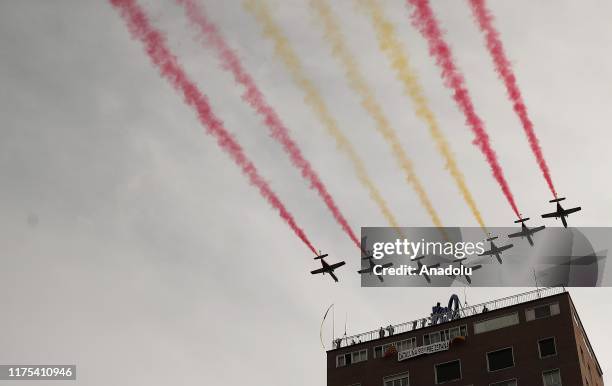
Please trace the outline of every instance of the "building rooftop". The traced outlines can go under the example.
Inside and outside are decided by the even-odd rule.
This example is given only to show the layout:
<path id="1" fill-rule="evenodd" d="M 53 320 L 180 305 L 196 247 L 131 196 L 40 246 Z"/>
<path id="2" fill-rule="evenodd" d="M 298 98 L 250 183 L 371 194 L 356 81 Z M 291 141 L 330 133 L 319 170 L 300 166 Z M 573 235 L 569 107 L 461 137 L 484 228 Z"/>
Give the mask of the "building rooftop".
<path id="1" fill-rule="evenodd" d="M 461 307 L 436 314 L 435 318 L 441 323 L 480 314 L 484 312 L 505 308 L 551 296 L 557 295 L 566 292 L 565 287 L 548 287 L 534 290 L 486 302 L 471 306 Z M 335 342 L 332 342 L 332 350 L 352 345 L 380 339 L 379 329 L 373 330 L 345 337 L 339 338 L 341 343 L 340 347 L 336 347 Z M 392 326 L 394 335 L 413 331 L 432 326 L 432 314 L 418 319 L 398 324 Z"/>

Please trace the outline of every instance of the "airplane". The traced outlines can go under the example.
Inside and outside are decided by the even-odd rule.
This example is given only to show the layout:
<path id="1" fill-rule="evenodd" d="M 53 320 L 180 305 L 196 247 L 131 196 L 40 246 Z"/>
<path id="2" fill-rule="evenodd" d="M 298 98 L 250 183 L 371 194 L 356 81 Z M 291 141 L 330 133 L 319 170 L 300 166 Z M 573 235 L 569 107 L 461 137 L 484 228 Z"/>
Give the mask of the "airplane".
<path id="1" fill-rule="evenodd" d="M 321 273 L 326 274 L 324 273 L 329 273 L 332 278 L 333 278 L 335 282 L 339 281 L 335 274 L 334 275 L 334 270 L 346 264 L 344 261 L 329 265 L 323 258 L 328 256 L 328 254 L 322 254 L 314 258 L 316 261 L 318 258 L 321 262 L 322 266 L 322 268 L 311 271 L 311 274 L 317 274 Z"/>
<path id="2" fill-rule="evenodd" d="M 486 240 L 490 242 L 491 249 L 480 254 L 477 256 L 495 256 L 500 264 L 502 264 L 502 262 L 501 255 L 502 251 L 509 249 L 513 247 L 513 244 L 509 244 L 499 247 L 498 247 L 494 244 L 493 240 L 498 239 L 497 235 L 494 237 L 490 237 L 486 239 Z"/>
<path id="3" fill-rule="evenodd" d="M 556 203 L 556 211 L 551 213 L 547 213 L 540 216 L 543 218 L 552 218 L 550 217 L 560 218 L 565 228 L 567 228 L 567 222 L 565 218 L 570 214 L 581 210 L 581 207 L 577 207 L 568 209 L 564 209 L 559 202 L 566 199 L 564 198 L 557 198 L 548 202 L 552 203 Z"/>
<path id="4" fill-rule="evenodd" d="M 533 228 L 529 228 L 524 224 L 530 218 L 521 218 L 513 222 L 517 223 L 521 223 L 521 231 L 514 233 L 508 235 L 509 238 L 522 237 L 520 238 L 526 237 L 530 245 L 533 246 L 535 245 L 531 236 L 537 232 L 543 230 L 546 226 L 541 226 Z"/>
<path id="5" fill-rule="evenodd" d="M 360 274 L 369 273 L 370 275 L 373 273 L 374 267 L 377 265 L 372 261 L 373 257 L 374 256 L 371 255 L 364 257 L 363 256 L 362 260 L 368 260 L 369 264 L 369 268 L 362 269 L 358 271 L 356 271 Z M 389 267 L 393 265 L 393 263 L 380 264 L 381 268 L 385 268 Z M 376 275 L 381 283 L 382 282 L 385 281 L 384 280 L 381 275 Z"/>
<path id="6" fill-rule="evenodd" d="M 415 261 L 417 261 L 418 266 L 417 270 L 420 272 L 423 265 L 420 260 L 426 257 L 426 255 L 422 255 L 412 259 Z M 429 284 L 430 282 L 431 284 L 431 279 L 427 273 L 424 273 L 423 275 Z M 440 266 L 440 263 L 436 263 L 436 264 L 426 266 L 429 268 L 435 268 Z"/>
<path id="7" fill-rule="evenodd" d="M 466 268 L 471 268 L 473 272 L 474 271 L 479 269 L 483 266 L 480 264 L 471 266 L 467 266 L 463 265 L 463 261 L 467 259 L 464 259 L 466 258 L 460 259 L 459 258 L 452 261 L 451 264 L 452 264 L 458 261 L 460 266 L 464 266 Z M 464 275 L 463 275 L 468 283 L 469 284 L 471 285 L 472 281 L 470 277 L 466 274 Z M 446 275 L 452 279 L 456 278 L 456 275 Z"/>

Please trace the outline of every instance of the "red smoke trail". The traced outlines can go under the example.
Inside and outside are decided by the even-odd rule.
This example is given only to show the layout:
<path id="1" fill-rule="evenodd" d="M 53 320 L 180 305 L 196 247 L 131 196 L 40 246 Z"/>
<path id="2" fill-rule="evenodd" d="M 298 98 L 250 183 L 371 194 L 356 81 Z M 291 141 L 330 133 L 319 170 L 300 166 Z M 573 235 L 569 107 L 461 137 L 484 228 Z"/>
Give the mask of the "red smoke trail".
<path id="1" fill-rule="evenodd" d="M 308 161 L 303 156 L 300 149 L 291 137 L 289 131 L 278 116 L 274 109 L 267 103 L 262 93 L 250 75 L 245 69 L 236 54 L 227 44 L 216 27 L 208 18 L 203 8 L 198 5 L 195 0 L 176 0 L 176 2 L 184 7 L 188 18 L 192 24 L 199 28 L 200 32 L 211 46 L 217 51 L 223 67 L 232 73 L 236 82 L 243 86 L 245 90 L 243 98 L 262 118 L 270 130 L 271 136 L 282 145 L 295 167 L 299 168 L 303 177 L 306 178 L 324 201 L 338 223 L 356 245 L 360 248 L 359 241 L 323 183 Z"/>
<path id="2" fill-rule="evenodd" d="M 454 90 L 453 97 L 466 117 L 466 121 L 475 135 L 474 144 L 478 146 L 489 164 L 495 178 L 516 215 L 521 218 L 513 196 L 506 181 L 501 167 L 498 162 L 497 157 L 490 144 L 488 135 L 482 121 L 476 113 L 462 75 L 456 67 L 452 55 L 451 49 L 445 41 L 437 21 L 429 5 L 428 0 L 406 0 L 415 7 L 412 16 L 413 24 L 427 40 L 430 53 L 435 59 L 442 72 L 442 76 L 446 85 Z"/>
<path id="3" fill-rule="evenodd" d="M 498 74 L 503 81 L 506 87 L 507 93 L 513 104 L 513 108 L 520 120 L 528 140 L 533 153 L 548 185 L 555 198 L 557 198 L 557 194 L 553 184 L 547 164 L 545 160 L 531 121 L 529 117 L 509 61 L 507 58 L 498 32 L 493 25 L 493 16 L 486 7 L 484 0 L 469 0 L 474 17 L 478 23 L 481 30 L 485 35 L 487 47 L 494 61 L 495 67 Z"/>
<path id="4" fill-rule="evenodd" d="M 296 224 L 294 219 L 267 183 L 259 174 L 255 166 L 246 156 L 240 146 L 229 132 L 224 128 L 223 124 L 213 113 L 206 97 L 189 78 L 167 46 L 164 36 L 152 26 L 145 13 L 139 5 L 133 0 L 110 0 L 111 4 L 116 7 L 125 21 L 133 38 L 140 40 L 144 45 L 145 50 L 150 59 L 159 70 L 161 75 L 169 81 L 175 89 L 183 94 L 185 102 L 196 110 L 199 120 L 206 128 L 208 133 L 215 137 L 220 147 L 228 153 L 249 179 L 251 183 L 257 187 L 262 195 L 272 207 L 278 210 L 280 215 L 302 241 L 316 254 L 315 249 L 301 228 Z"/>

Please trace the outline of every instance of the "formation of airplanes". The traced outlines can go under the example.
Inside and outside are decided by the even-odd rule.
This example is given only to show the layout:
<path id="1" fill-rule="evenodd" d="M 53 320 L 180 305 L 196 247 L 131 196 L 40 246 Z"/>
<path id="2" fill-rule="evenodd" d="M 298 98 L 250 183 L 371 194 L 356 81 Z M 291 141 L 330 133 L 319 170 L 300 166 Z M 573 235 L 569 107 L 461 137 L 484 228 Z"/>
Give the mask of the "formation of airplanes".
<path id="1" fill-rule="evenodd" d="M 560 219 L 566 229 L 568 225 L 566 218 L 571 214 L 580 211 L 582 207 L 576 207 L 564 209 L 560 203 L 566 197 L 561 197 L 548 201 L 556 204 L 556 209 L 554 212 L 542 214 L 541 218 L 551 218 Z M 524 223 L 530 219 L 529 217 L 523 218 L 522 216 L 517 220 L 513 222 L 521 224 L 521 230 L 517 232 L 509 234 L 507 238 L 526 238 L 530 245 L 534 247 L 534 242 L 533 238 L 534 234 L 544 229 L 545 225 L 530 228 Z M 322 267 L 318 269 L 311 271 L 311 274 L 329 274 L 335 282 L 339 281 L 337 277 L 334 273 L 336 269 L 346 264 L 345 261 L 332 264 L 328 264 L 324 259 L 329 254 L 320 254 L 320 251 L 318 256 L 313 259 L 320 260 Z M 499 237 L 490 235 L 486 240 L 490 243 L 490 249 L 485 251 L 477 256 L 486 256 L 495 257 L 500 264 L 502 264 L 502 252 L 515 246 L 512 244 L 507 244 L 498 246 L 493 242 Z M 361 258 L 368 261 L 369 267 L 356 271 L 360 274 L 368 274 L 372 275 L 376 265 L 373 260 L 373 256 L 364 251 L 365 257 Z M 417 262 L 419 272 L 423 265 L 420 261 L 427 256 L 423 255 L 412 259 Z M 458 263 L 462 266 L 465 259 L 454 259 L 451 264 Z M 475 265 L 467 267 L 473 271 L 482 267 L 482 265 Z M 380 265 L 384 268 L 392 266 L 393 262 Z M 471 285 L 471 279 L 468 275 L 464 275 L 467 282 Z M 431 283 L 431 278 L 425 274 L 424 276 L 428 283 Z M 381 275 L 376 275 L 380 282 L 384 281 Z M 440 263 L 428 266 L 431 267 L 438 267 Z"/>

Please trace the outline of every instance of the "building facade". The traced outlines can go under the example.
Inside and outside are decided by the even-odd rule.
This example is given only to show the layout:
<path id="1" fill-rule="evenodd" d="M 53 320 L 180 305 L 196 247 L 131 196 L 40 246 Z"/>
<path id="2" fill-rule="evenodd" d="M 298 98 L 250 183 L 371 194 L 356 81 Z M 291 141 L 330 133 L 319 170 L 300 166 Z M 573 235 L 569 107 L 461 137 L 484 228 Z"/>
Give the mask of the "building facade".
<path id="1" fill-rule="evenodd" d="M 416 386 L 445 384 L 461 386 L 603 386 L 602 371 L 570 296 L 563 288 L 546 288 L 469 307 L 460 307 L 456 298 L 449 301 L 449 307 L 436 307 L 429 317 L 336 340 L 333 349 L 327 352 L 327 386 Z"/>

